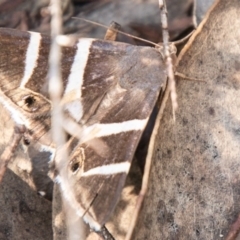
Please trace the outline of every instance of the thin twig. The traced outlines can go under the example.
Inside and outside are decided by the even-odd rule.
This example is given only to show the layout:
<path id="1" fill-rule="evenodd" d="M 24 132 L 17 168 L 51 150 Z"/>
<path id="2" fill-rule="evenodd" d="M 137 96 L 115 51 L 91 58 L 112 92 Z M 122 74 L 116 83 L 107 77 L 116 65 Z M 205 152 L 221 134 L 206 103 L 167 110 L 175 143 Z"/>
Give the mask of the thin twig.
<path id="1" fill-rule="evenodd" d="M 57 0 L 51 0 L 51 12 L 52 16 L 51 23 L 51 32 L 52 42 L 49 59 L 49 93 L 52 103 L 52 116 L 51 120 L 52 134 L 53 140 L 56 145 L 55 165 L 60 176 L 66 181 L 67 176 L 67 172 L 65 171 L 63 166 L 68 163 L 68 155 L 67 148 L 63 146 L 66 144 L 66 136 L 65 132 L 63 128 L 64 118 L 62 106 L 61 101 L 63 90 L 63 86 L 61 72 L 61 47 L 58 43 L 57 38 L 61 35 L 62 31 L 62 20 L 61 5 L 61 1 Z M 63 207 L 65 211 L 68 239 L 70 240 L 83 239 L 85 235 L 85 230 L 83 226 L 83 222 L 74 209 L 68 212 L 69 204 L 63 195 L 61 200 L 64 202 Z M 76 219 L 73 225 L 72 218 Z"/>
<path id="2" fill-rule="evenodd" d="M 61 78 L 61 68 L 60 70 L 61 62 L 61 48 L 58 44 L 56 40 L 57 36 L 61 34 L 62 31 L 61 26 L 62 19 L 61 18 L 61 14 L 60 1 L 56 0 L 51 0 L 51 12 L 52 16 L 51 25 L 51 34 L 52 42 L 50 51 L 49 62 L 49 74 L 48 72 L 49 80 L 49 90 L 50 98 L 52 102 L 52 115 L 51 124 L 53 141 L 56 143 L 57 148 L 65 144 L 65 134 L 62 127 L 62 118 L 63 120 L 61 104 L 60 103 L 63 90 L 63 86 Z"/>

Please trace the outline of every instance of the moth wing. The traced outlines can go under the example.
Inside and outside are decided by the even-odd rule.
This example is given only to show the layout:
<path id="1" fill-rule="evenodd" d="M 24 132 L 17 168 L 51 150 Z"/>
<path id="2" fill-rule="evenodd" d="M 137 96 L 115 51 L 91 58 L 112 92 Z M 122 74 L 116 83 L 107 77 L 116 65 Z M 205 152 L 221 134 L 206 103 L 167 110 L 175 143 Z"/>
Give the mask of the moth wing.
<path id="1" fill-rule="evenodd" d="M 161 86 L 166 82 L 166 74 L 164 70 L 164 64 L 160 54 L 155 49 L 144 47 L 137 47 L 125 44 L 95 40 L 91 46 L 91 52 L 87 64 L 90 74 L 84 77 L 84 81 L 92 76 L 97 75 L 94 70 L 100 67 L 98 81 L 104 82 L 106 78 L 112 78 L 111 86 L 105 93 L 94 112 L 87 118 L 85 131 L 93 134 L 87 142 L 75 145 L 69 160 L 60 171 L 58 178 L 65 196 L 70 203 L 84 220 L 89 223 L 92 228 L 99 230 L 108 220 L 110 215 L 114 209 L 121 193 L 136 147 L 157 99 Z M 98 140 L 102 142 L 108 147 L 101 150 L 108 153 L 101 152 L 94 144 Z M 86 80 L 85 91 L 82 96 L 89 94 L 88 85 L 90 81 Z M 99 59 L 107 59 L 99 65 Z M 108 67 L 101 69 L 101 64 Z"/>

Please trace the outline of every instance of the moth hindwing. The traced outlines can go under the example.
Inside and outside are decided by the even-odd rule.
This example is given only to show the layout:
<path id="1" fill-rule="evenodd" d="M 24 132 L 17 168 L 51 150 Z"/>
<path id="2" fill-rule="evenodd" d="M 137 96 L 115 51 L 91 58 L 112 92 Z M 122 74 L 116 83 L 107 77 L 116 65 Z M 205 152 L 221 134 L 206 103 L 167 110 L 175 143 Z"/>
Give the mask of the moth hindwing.
<path id="1" fill-rule="evenodd" d="M 76 211 L 93 229 L 98 230 L 107 222 L 118 200 L 126 178 L 136 147 L 157 99 L 160 89 L 164 85 L 167 78 L 163 59 L 158 50 L 148 47 L 140 47 L 127 44 L 93 39 L 79 39 L 73 47 L 62 48 L 62 72 L 64 87 L 62 102 L 66 117 L 79 124 L 83 124 L 86 132 L 95 129 L 95 136 L 84 143 L 80 143 L 75 139 L 68 143 L 72 147 L 70 157 L 63 166 L 57 178 L 60 184 L 63 194 L 66 199 Z M 25 125 L 32 139 L 40 143 L 42 151 L 49 149 L 54 153 L 54 145 L 51 141 L 50 132 L 51 127 L 50 118 L 51 103 L 47 94 L 43 89 L 47 76 L 50 38 L 41 34 L 0 28 L 0 101 L 7 108 L 15 122 Z M 95 145 L 98 140 L 108 147 L 102 149 Z"/>

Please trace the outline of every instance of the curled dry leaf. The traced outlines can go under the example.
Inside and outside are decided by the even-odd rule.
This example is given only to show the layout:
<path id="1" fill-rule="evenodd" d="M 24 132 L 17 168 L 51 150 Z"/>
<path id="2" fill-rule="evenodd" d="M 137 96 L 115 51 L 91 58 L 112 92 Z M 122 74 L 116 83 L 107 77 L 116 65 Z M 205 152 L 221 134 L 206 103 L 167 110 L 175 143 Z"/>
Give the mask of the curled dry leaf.
<path id="1" fill-rule="evenodd" d="M 179 108 L 177 112 L 175 125 L 171 119 L 171 113 L 170 100 L 168 104 L 168 109 L 163 117 L 155 150 L 155 157 L 150 178 L 150 184 L 148 193 L 136 230 L 134 239 L 225 239 L 240 211 L 239 201 L 240 197 L 240 177 L 239 173 L 240 165 L 240 136 L 239 132 L 240 112 L 240 62 L 239 58 L 240 54 L 239 42 L 240 36 L 239 26 L 240 22 L 240 6 L 238 0 L 219 0 L 210 11 L 208 18 L 199 27 L 190 40 L 189 44 L 181 53 L 177 70 L 190 78 L 204 79 L 207 83 L 185 81 L 180 78 L 177 87 Z"/>

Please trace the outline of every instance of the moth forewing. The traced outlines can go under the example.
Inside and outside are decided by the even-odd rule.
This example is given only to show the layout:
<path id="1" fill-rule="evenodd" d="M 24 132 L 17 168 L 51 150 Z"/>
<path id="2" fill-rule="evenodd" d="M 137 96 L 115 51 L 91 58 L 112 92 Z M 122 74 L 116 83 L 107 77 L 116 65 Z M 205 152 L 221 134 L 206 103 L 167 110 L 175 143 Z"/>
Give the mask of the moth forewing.
<path id="1" fill-rule="evenodd" d="M 130 165 L 137 144 L 158 96 L 160 88 L 166 80 L 166 75 L 162 58 L 158 51 L 152 48 L 144 47 L 136 47 L 128 44 L 94 40 L 90 47 L 82 85 L 81 100 L 83 111 L 83 119 L 85 112 L 89 117 L 85 124 L 86 130 L 93 128 L 97 129 L 96 133 L 91 141 L 98 139 L 102 141 L 107 147 L 108 152 L 107 157 L 103 157 L 95 151 L 89 142 L 81 143 L 75 146 L 69 161 L 69 165 L 65 165 L 66 169 L 67 177 L 58 176 L 63 191 L 68 199 L 75 207 L 79 213 L 95 230 L 99 230 L 108 220 L 116 204 L 124 184 Z M 90 103 L 97 96 L 99 100 L 97 89 L 101 88 L 102 96 L 97 106 L 90 115 L 87 111 L 91 108 L 83 106 Z M 77 151 L 81 152 L 80 156 L 73 153 Z M 100 85 L 107 86 L 103 89 Z M 147 68 L 152 74 L 148 74 Z"/>

